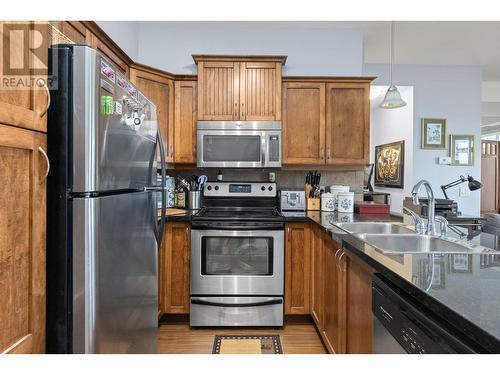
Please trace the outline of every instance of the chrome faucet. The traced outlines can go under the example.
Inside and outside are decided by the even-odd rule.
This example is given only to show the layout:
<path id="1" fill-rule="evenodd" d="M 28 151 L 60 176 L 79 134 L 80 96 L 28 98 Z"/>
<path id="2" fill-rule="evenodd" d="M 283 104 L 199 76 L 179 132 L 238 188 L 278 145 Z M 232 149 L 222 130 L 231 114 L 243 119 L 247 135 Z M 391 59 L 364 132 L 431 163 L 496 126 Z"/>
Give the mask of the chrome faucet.
<path id="1" fill-rule="evenodd" d="M 403 212 L 405 212 L 411 216 L 415 227 L 415 231 L 419 234 L 423 234 L 424 232 L 424 222 L 422 218 L 417 214 L 413 211 L 406 207 L 403 207 Z"/>
<path id="2" fill-rule="evenodd" d="M 430 184 L 427 180 L 420 180 L 413 188 L 412 190 L 413 204 L 418 206 L 419 202 L 418 195 L 420 189 L 422 185 L 425 186 L 428 198 L 428 215 L 427 228 L 424 234 L 431 235 L 436 235 L 435 226 L 435 201 L 434 194 L 432 188 Z"/>

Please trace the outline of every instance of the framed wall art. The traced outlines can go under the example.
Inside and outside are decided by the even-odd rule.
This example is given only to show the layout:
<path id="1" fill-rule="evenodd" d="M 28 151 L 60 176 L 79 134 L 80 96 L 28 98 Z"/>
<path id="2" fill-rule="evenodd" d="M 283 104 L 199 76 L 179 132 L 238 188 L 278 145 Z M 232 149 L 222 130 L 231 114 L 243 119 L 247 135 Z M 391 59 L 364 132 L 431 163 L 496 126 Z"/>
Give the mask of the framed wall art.
<path id="1" fill-rule="evenodd" d="M 380 186 L 400 188 L 404 188 L 404 152 L 405 142 L 403 141 L 396 142 L 380 145 L 375 147 L 375 173 L 374 182 L 375 186 Z"/>
<path id="2" fill-rule="evenodd" d="M 470 166 L 474 165 L 474 155 L 475 135 L 460 135 L 454 134 L 450 136 L 450 142 L 449 144 L 451 161 L 451 165 L 458 166 Z"/>
<path id="3" fill-rule="evenodd" d="M 421 121 L 421 149 L 446 149 L 446 145 L 447 135 L 446 136 L 447 120 L 445 119 L 441 119 L 423 118 Z"/>

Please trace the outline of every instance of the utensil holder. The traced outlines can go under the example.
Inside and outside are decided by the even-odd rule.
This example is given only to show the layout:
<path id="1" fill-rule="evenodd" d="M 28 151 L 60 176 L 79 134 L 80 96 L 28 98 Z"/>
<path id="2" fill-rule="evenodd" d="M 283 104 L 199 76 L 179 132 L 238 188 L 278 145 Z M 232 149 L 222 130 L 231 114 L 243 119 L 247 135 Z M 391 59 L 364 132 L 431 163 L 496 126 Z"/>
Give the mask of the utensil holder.
<path id="1" fill-rule="evenodd" d="M 201 191 L 190 191 L 188 195 L 188 206 L 190 210 L 197 210 L 201 209 Z"/>

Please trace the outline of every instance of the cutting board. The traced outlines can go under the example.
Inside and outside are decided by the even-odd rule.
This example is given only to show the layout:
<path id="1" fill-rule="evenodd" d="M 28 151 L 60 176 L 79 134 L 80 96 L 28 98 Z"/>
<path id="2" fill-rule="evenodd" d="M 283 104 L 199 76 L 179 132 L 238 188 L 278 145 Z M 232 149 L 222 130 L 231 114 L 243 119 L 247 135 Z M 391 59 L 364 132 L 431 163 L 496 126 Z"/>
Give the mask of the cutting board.
<path id="1" fill-rule="evenodd" d="M 181 209 L 171 208 L 167 208 L 166 213 L 167 216 L 174 216 L 181 215 L 185 215 L 187 214 L 187 210 Z M 158 216 L 161 216 L 161 209 L 158 209 Z"/>

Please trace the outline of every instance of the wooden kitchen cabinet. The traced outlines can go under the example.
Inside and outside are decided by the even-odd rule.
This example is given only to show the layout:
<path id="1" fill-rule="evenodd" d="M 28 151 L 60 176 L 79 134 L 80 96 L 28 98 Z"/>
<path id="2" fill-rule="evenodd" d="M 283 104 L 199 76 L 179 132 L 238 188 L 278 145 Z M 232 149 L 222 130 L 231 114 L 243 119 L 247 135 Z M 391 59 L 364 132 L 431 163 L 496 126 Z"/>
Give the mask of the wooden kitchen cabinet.
<path id="1" fill-rule="evenodd" d="M 372 352 L 372 326 L 371 295 L 371 282 L 374 269 L 352 253 L 342 248 L 340 244 L 334 240 L 328 232 L 323 230 L 320 226 L 313 224 L 311 246 L 311 298 L 310 313 L 323 342 L 329 353 L 341 354 L 346 353 L 360 354 Z"/>
<path id="2" fill-rule="evenodd" d="M 281 120 L 281 67 L 287 58 L 280 56 L 229 56 L 207 55 L 192 55 L 198 66 L 198 120 Z"/>
<path id="3" fill-rule="evenodd" d="M 310 223 L 287 223 L 285 227 L 285 293 L 284 297 L 285 301 L 285 314 L 310 314 L 310 286 L 311 268 L 310 270 L 311 250 L 311 228 Z"/>
<path id="4" fill-rule="evenodd" d="M 35 54 L 31 49 L 40 45 L 47 36 L 48 28 L 45 23 L 25 22 L 10 22 L 0 21 L 0 49 L 2 53 L 2 62 L 0 63 L 2 75 L 2 84 L 9 84 L 9 89 L 0 89 L 0 104 L 2 109 L 0 113 L 0 123 L 43 132 L 47 132 L 47 110 L 50 103 L 50 93 L 45 83 L 48 70 L 48 49 L 37 49 Z M 26 83 L 31 77 L 36 81 L 31 83 L 31 87 L 25 85 L 21 86 L 17 85 L 13 87 L 9 77 L 27 77 Z M 5 74 L 5 70 L 11 63 L 19 70 L 11 75 Z M 43 79 L 43 85 L 39 87 L 35 84 L 39 77 Z M 8 44 L 16 47 L 7 49 Z M 13 81 L 18 82 L 18 78 Z M 24 65 L 27 61 L 28 66 Z"/>
<path id="5" fill-rule="evenodd" d="M 344 290 L 343 285 L 343 274 L 337 259 L 340 252 L 340 247 L 338 243 L 332 239 L 328 233 L 322 233 L 323 249 L 323 256 L 324 276 L 323 280 L 324 288 L 324 300 L 323 325 L 320 331 L 324 342 L 329 353 L 344 353 L 344 347 L 345 327 L 343 324 L 343 312 L 342 295 Z"/>
<path id="6" fill-rule="evenodd" d="M 499 141 L 481 141 L 481 181 L 483 185 L 481 189 L 481 213 L 498 213 L 499 209 L 500 191 L 500 187 L 499 164 L 498 160 L 499 154 Z"/>
<path id="7" fill-rule="evenodd" d="M 132 64 L 130 71 L 130 81 L 135 84 L 143 94 L 156 105 L 158 126 L 164 143 L 167 162 L 174 162 L 174 100 L 174 81 L 173 77 L 165 73 L 143 65 L 137 64 Z"/>
<path id="8" fill-rule="evenodd" d="M 326 85 L 326 164 L 366 164 L 369 160 L 370 126 L 370 101 L 369 97 L 370 87 L 370 82 L 331 82 Z"/>
<path id="9" fill-rule="evenodd" d="M 312 225 L 311 258 L 311 291 L 310 295 L 311 299 L 310 308 L 311 316 L 319 332 L 321 332 L 323 325 L 323 317 L 324 307 L 323 303 L 324 295 L 324 275 L 325 267 L 323 253 L 323 236 L 322 231 L 318 225 Z"/>
<path id="10" fill-rule="evenodd" d="M 159 258 L 159 295 L 160 313 L 180 314 L 189 313 L 190 295 L 190 276 L 189 272 L 190 266 L 190 224 L 185 222 L 167 222 L 165 229 L 164 236 Z"/>
<path id="11" fill-rule="evenodd" d="M 325 158 L 325 83 L 319 82 L 309 82 L 287 82 L 283 83 L 283 125 L 282 129 L 283 141 L 283 158 L 282 162 L 285 164 L 325 164 Z"/>
<path id="12" fill-rule="evenodd" d="M 367 163 L 369 159 L 370 111 L 369 91 L 372 77 L 283 77 L 283 164 L 300 165 L 362 165 Z"/>
<path id="13" fill-rule="evenodd" d="M 46 174 L 48 170 L 48 161 L 45 156 L 46 148 L 46 135 L 42 133 L 0 124 L 0 179 L 2 186 L 0 193 L 0 240 L 2 244 L 0 248 L 0 324 L 0 353 L 45 353 L 46 250 L 45 244 L 46 226 Z"/>
<path id="14" fill-rule="evenodd" d="M 68 39 L 66 41 L 58 36 L 56 36 L 52 42 L 55 43 L 67 43 L 84 44 L 90 42 L 91 34 L 84 24 L 80 21 L 50 21 L 50 24 L 56 28 L 60 33 Z"/>
<path id="15" fill-rule="evenodd" d="M 261 61 L 244 61 L 240 62 L 240 120 L 281 120 L 281 74 L 282 58 L 278 61 L 265 62 Z"/>
<path id="16" fill-rule="evenodd" d="M 128 78 L 130 77 L 130 67 L 133 62 L 130 58 L 107 34 L 94 22 L 88 21 L 83 21 L 84 26 L 88 28 L 90 32 L 87 36 L 86 44 L 88 44 L 106 57 L 110 61 Z"/>
<path id="17" fill-rule="evenodd" d="M 345 290 L 342 302 L 344 311 L 344 317 L 342 325 L 345 327 L 345 352 L 351 354 L 367 354 L 372 353 L 372 276 L 375 270 L 366 263 L 353 254 L 348 251 L 342 250 L 342 254 L 339 259 L 344 275 L 343 275 Z"/>
<path id="18" fill-rule="evenodd" d="M 197 82 L 195 77 L 190 77 L 189 79 L 177 80 L 175 82 L 174 139 L 174 163 L 183 163 L 196 164 L 196 131 L 197 109 Z"/>

